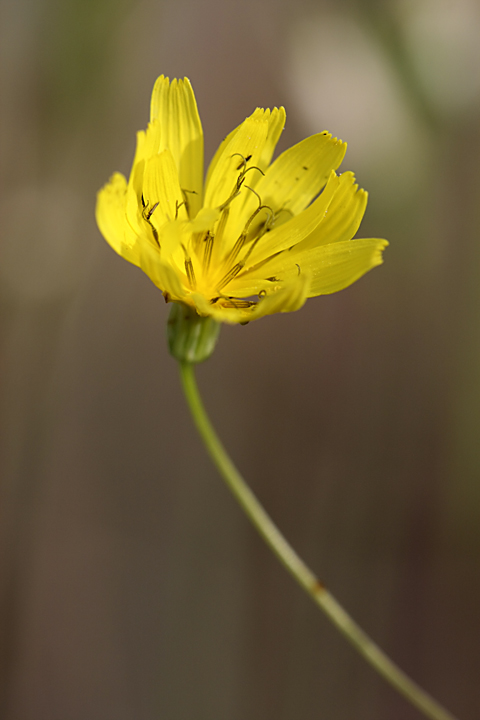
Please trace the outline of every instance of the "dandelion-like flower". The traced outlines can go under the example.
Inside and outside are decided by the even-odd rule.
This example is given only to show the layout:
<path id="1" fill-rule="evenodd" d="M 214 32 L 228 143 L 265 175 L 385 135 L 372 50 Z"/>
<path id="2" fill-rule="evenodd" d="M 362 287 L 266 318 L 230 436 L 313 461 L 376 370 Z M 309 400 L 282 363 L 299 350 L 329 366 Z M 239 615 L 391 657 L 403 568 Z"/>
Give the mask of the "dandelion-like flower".
<path id="1" fill-rule="evenodd" d="M 336 173 L 346 151 L 346 144 L 326 132 L 309 137 L 286 151 L 271 163 L 274 150 L 285 123 L 285 109 L 258 109 L 221 142 L 203 183 L 203 132 L 192 88 L 188 79 L 171 81 L 162 75 L 155 83 L 151 103 L 151 118 L 147 130 L 138 133 L 135 157 L 128 182 L 122 174 L 116 172 L 98 194 L 96 213 L 98 226 L 107 241 L 123 258 L 140 267 L 162 292 L 165 300 L 185 304 L 202 316 L 229 323 L 245 323 L 273 313 L 295 311 L 309 298 L 342 290 L 382 261 L 382 252 L 388 242 L 381 239 L 353 239 L 366 209 L 367 193 L 357 187 L 353 172 Z"/>

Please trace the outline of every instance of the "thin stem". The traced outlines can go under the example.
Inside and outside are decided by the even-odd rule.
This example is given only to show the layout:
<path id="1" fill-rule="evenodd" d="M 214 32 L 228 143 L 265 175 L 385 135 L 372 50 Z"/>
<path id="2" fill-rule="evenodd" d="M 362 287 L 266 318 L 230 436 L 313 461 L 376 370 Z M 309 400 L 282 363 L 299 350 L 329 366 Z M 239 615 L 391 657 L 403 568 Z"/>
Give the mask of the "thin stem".
<path id="1" fill-rule="evenodd" d="M 433 720 L 455 720 L 455 717 L 438 703 L 400 669 L 366 634 L 347 613 L 297 554 L 278 529 L 250 489 L 232 462 L 222 445 L 207 415 L 197 388 L 193 365 L 189 363 L 180 363 L 182 384 L 195 424 L 212 459 L 226 483 L 251 521 L 267 544 L 291 574 L 338 629 L 371 665 L 395 688 L 402 694 L 427 717 Z"/>

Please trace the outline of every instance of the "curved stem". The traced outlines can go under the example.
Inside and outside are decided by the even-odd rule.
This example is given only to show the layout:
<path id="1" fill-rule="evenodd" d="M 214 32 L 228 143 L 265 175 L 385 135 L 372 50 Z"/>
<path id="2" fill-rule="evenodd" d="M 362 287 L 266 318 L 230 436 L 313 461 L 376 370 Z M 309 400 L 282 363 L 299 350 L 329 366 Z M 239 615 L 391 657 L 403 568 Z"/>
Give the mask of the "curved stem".
<path id="1" fill-rule="evenodd" d="M 207 415 L 197 388 L 193 364 L 180 362 L 181 376 L 184 392 L 197 428 L 212 459 L 226 483 L 251 521 L 270 548 L 295 579 L 333 623 L 368 662 L 395 688 L 402 694 L 427 717 L 433 720 L 455 720 L 454 716 L 438 703 L 400 669 L 365 633 L 340 605 L 297 554 L 278 529 L 248 486 L 232 462 L 222 445 Z"/>

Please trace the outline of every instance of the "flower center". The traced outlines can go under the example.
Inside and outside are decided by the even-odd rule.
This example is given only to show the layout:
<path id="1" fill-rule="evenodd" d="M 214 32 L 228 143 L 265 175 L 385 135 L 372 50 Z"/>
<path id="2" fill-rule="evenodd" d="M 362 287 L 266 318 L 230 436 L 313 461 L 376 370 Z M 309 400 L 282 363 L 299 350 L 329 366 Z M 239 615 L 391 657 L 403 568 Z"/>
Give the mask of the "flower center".
<path id="1" fill-rule="evenodd" d="M 272 208 L 264 203 L 256 190 L 245 184 L 246 173 L 254 169 L 264 175 L 263 171 L 256 166 L 246 167 L 251 156 L 245 157 L 238 153 L 234 153 L 242 159 L 237 169 L 240 171 L 230 196 L 220 207 L 221 213 L 214 230 L 205 232 L 196 243 L 198 257 L 201 263 L 202 289 L 212 304 L 218 303 L 225 307 L 245 308 L 255 305 L 257 301 L 243 299 L 225 295 L 222 291 L 230 282 L 242 274 L 253 251 L 264 234 L 270 230 L 275 222 L 276 216 Z M 244 225 L 242 231 L 229 250 L 225 252 L 224 248 L 228 245 L 228 223 L 231 218 L 231 205 L 235 199 L 239 197 L 244 188 L 257 196 L 258 206 L 250 215 Z M 185 270 L 192 289 L 197 289 L 190 279 L 194 274 L 192 260 L 185 254 Z M 267 216 L 262 219 L 262 213 Z"/>

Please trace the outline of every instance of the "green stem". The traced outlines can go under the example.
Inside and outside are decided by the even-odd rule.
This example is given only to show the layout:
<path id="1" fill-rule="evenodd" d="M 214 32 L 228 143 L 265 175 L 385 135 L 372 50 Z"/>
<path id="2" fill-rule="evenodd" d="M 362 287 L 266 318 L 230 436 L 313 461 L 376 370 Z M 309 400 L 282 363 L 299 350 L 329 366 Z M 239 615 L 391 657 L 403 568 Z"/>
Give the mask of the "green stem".
<path id="1" fill-rule="evenodd" d="M 250 489 L 232 462 L 222 445 L 207 415 L 197 388 L 193 364 L 180 362 L 182 385 L 196 426 L 212 459 L 226 483 L 253 524 L 268 545 L 281 562 L 312 599 L 358 651 L 387 681 L 402 694 L 427 717 L 433 720 L 455 720 L 454 716 L 439 704 L 397 666 L 388 657 L 366 634 L 347 613 L 297 554 L 278 529 Z"/>

